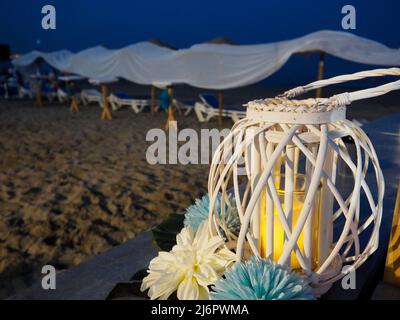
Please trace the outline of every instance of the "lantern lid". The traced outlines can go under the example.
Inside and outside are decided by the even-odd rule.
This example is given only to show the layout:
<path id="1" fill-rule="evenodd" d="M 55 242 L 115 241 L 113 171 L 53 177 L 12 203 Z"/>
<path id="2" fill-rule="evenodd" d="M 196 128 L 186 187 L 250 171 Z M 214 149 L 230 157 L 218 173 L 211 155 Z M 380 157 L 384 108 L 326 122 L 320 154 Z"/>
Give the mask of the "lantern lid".
<path id="1" fill-rule="evenodd" d="M 248 119 L 272 123 L 306 124 L 319 124 L 339 121 L 346 119 L 346 102 L 339 99 L 315 98 L 300 100 L 294 100 L 283 97 L 275 97 L 277 98 L 260 99 L 248 102 L 247 105 L 247 117 Z"/>
<path id="2" fill-rule="evenodd" d="M 346 106 L 355 101 L 383 95 L 391 91 L 400 89 L 400 80 L 388 83 L 374 88 L 370 88 L 356 91 L 350 93 L 346 92 L 335 95 L 328 98 L 321 98 L 298 100 L 292 99 L 309 91 L 315 90 L 330 85 L 371 77 L 378 77 L 390 75 L 400 76 L 400 68 L 389 68 L 387 69 L 379 69 L 359 72 L 348 75 L 337 76 L 329 79 L 319 80 L 304 86 L 297 87 L 289 90 L 277 97 L 261 100 L 256 100 L 252 101 L 247 104 L 247 118 L 251 120 L 260 121 L 269 123 L 320 124 L 339 121 L 345 119 L 346 111 Z"/>

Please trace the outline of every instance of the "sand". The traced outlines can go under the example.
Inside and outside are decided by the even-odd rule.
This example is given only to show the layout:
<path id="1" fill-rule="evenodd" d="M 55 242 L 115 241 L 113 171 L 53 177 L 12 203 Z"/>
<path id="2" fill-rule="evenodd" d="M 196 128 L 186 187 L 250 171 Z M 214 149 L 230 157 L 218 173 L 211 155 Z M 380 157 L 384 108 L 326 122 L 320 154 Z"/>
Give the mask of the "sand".
<path id="1" fill-rule="evenodd" d="M 85 107 L 77 114 L 71 114 L 65 105 L 48 105 L 41 109 L 34 108 L 31 102 L 1 102 L 0 125 L 0 283 L 5 286 L 15 277 L 24 274 L 28 275 L 34 271 L 38 275 L 38 268 L 45 264 L 53 264 L 59 270 L 81 262 L 127 240 L 161 222 L 169 213 L 180 212 L 206 191 L 208 165 L 149 165 L 145 158 L 146 147 L 151 142 L 145 142 L 145 132 L 152 127 L 164 127 L 165 115 L 160 112 L 152 117 L 149 113 L 135 114 L 129 109 L 120 110 L 110 122 L 100 121 L 100 110 L 98 106 Z M 179 122 L 180 126 L 200 128 L 194 117 L 188 117 Z"/>
<path id="2" fill-rule="evenodd" d="M 33 101 L 21 100 L 8 101 L 0 100 L 0 297 L 4 297 L 24 288 L 40 276 L 40 268 L 45 264 L 52 264 L 59 270 L 66 269 L 127 240 L 161 222 L 169 213 L 181 212 L 198 197 L 206 192 L 209 165 L 149 165 L 145 157 L 145 149 L 151 144 L 145 141 L 145 133 L 152 128 L 164 128 L 166 114 L 162 112 L 152 115 L 148 112 L 136 114 L 128 108 L 115 112 L 113 121 L 105 122 L 100 120 L 100 109 L 97 104 L 82 108 L 78 114 L 72 114 L 66 104 L 48 103 L 42 108 L 33 107 Z M 375 103 L 355 105 L 349 117 L 372 120 L 388 113 L 400 111 L 395 102 L 398 96 L 392 96 L 379 105 Z M 265 88 L 252 87 L 244 98 L 243 89 L 232 91 L 226 95 L 227 101 L 234 102 L 240 95 L 245 100 L 268 95 Z M 179 129 L 187 127 L 196 129 L 217 127 L 216 121 L 201 125 L 192 113 L 189 117 L 179 116 Z M 185 89 L 177 89 L 186 95 L 195 94 Z M 233 123 L 227 119 L 223 124 L 229 128 Z"/>

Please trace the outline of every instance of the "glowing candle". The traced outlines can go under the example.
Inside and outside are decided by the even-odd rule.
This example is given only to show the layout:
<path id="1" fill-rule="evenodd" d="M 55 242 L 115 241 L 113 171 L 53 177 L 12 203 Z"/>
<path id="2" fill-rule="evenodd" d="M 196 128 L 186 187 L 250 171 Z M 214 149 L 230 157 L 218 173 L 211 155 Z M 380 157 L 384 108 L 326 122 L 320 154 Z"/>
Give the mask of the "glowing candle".
<path id="1" fill-rule="evenodd" d="M 273 231 L 273 260 L 277 262 L 283 251 L 285 240 L 285 234 L 283 226 L 279 217 L 278 211 L 276 207 L 274 208 Z M 260 221 L 260 253 L 262 257 L 267 257 L 266 238 L 267 240 L 267 227 L 266 210 L 265 191 L 261 197 L 260 212 L 261 210 Z M 304 198 L 304 191 L 295 191 L 293 197 L 293 208 L 292 227 L 292 231 L 297 221 L 298 217 L 303 206 Z M 291 257 L 291 266 L 293 269 L 300 268 L 300 265 L 298 261 L 294 252 L 292 252 Z M 301 252 L 303 253 L 303 231 L 297 240 L 297 244 Z M 284 194 L 284 190 L 277 189 L 278 193 L 281 202 L 283 205 Z"/>
<path id="2" fill-rule="evenodd" d="M 278 261 L 283 252 L 285 245 L 285 234 L 283 225 L 280 219 L 278 209 L 274 204 L 272 199 L 266 196 L 266 188 L 261 194 L 260 198 L 259 213 L 259 223 L 260 227 L 259 234 L 259 251 L 261 256 L 265 258 L 271 258 L 275 261 Z M 297 240 L 297 245 L 301 253 L 308 268 L 314 268 L 319 265 L 319 253 L 318 230 L 320 221 L 319 216 L 321 211 L 319 198 L 321 194 L 321 184 L 315 196 L 313 202 L 313 206 L 311 210 L 305 226 L 302 230 Z M 292 213 L 290 228 L 293 232 L 304 204 L 307 180 L 305 175 L 297 173 L 294 177 L 294 183 Z M 280 203 L 285 214 L 285 190 L 279 186 L 285 185 L 284 175 L 278 174 L 274 174 L 274 184 L 277 190 Z M 302 269 L 294 251 L 291 254 L 290 265 L 292 269 Z M 272 218 L 272 214 L 268 217 L 269 212 L 274 213 Z M 272 224 L 272 229 L 269 224 Z"/>

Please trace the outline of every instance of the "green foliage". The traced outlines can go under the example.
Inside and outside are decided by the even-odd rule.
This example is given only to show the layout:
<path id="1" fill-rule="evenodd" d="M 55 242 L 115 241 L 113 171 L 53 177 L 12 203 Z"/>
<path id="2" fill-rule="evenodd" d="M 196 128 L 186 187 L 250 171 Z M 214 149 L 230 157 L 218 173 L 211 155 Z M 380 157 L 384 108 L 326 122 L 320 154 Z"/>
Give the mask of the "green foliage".
<path id="1" fill-rule="evenodd" d="M 183 222 L 185 217 L 183 214 L 177 214 L 173 213 L 168 216 L 161 224 L 152 229 L 152 233 L 153 243 L 161 250 L 166 251 L 170 251 L 176 243 L 176 237 L 184 226 Z"/>

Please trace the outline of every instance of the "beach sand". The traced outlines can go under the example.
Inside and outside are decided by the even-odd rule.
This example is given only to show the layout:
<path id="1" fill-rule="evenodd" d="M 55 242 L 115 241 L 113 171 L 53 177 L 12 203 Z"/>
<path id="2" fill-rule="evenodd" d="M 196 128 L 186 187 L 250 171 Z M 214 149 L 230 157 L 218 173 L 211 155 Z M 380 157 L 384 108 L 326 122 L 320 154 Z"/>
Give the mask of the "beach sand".
<path id="1" fill-rule="evenodd" d="M 0 100 L 0 297 L 6 297 L 26 287 L 41 276 L 40 269 L 45 264 L 52 264 L 59 270 L 66 269 L 127 240 L 159 223 L 170 213 L 181 212 L 196 199 L 207 192 L 208 165 L 151 165 L 147 163 L 145 153 L 151 143 L 145 141 L 146 132 L 152 128 L 165 128 L 166 114 L 160 111 L 153 115 L 148 112 L 135 114 L 128 107 L 114 113 L 112 121 L 101 121 L 99 105 L 82 106 L 80 113 L 72 114 L 66 104 L 48 103 L 42 108 L 35 107 L 30 100 Z M 356 105 L 350 112 L 350 118 L 372 120 L 392 112 L 399 112 L 397 95 L 391 95 L 378 105 L 374 103 Z M 241 98 L 241 103 L 254 98 L 274 95 L 275 91 L 268 91 L 263 86 L 229 91 L 225 96 L 227 102 L 232 103 Z M 188 128 L 200 129 L 218 127 L 217 120 L 201 125 L 193 113 L 189 117 L 178 116 L 179 129 Z M 182 86 L 175 91 L 184 99 L 195 98 L 197 91 Z M 225 119 L 224 126 L 231 127 L 233 122 Z M 135 92 L 143 91 L 143 87 L 136 86 Z"/>
<path id="2" fill-rule="evenodd" d="M 69 267 L 125 241 L 161 222 L 169 213 L 182 211 L 197 197 L 206 192 L 208 165 L 148 165 L 145 156 L 146 147 L 152 143 L 145 143 L 145 133 L 152 127 L 164 127 L 166 115 L 160 112 L 153 116 L 148 113 L 135 114 L 129 109 L 119 111 L 110 122 L 100 121 L 100 108 L 96 105 L 85 107 L 77 114 L 71 114 L 66 106 L 48 105 L 40 109 L 32 107 L 32 102 L 1 102 L 0 166 L 0 282 L 3 286 L 13 277 L 22 274 L 28 274 L 45 264 L 52 264 L 59 270 Z M 200 127 L 193 116 L 178 121 L 180 127 Z"/>

